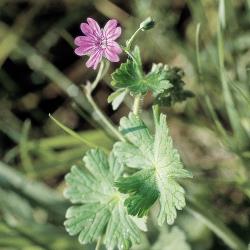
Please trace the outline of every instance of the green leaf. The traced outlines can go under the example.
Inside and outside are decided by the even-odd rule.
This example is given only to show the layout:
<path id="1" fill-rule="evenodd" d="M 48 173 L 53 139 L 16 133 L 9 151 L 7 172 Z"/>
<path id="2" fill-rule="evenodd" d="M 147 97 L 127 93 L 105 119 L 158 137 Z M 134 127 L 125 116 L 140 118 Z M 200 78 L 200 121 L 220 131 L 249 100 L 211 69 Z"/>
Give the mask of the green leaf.
<path id="1" fill-rule="evenodd" d="M 167 75 L 166 66 L 159 64 L 154 64 L 151 70 L 148 74 L 144 74 L 141 61 L 140 52 L 138 47 L 136 47 L 131 56 L 133 58 L 128 59 L 126 63 L 122 63 L 118 69 L 112 74 L 112 85 L 118 88 L 126 88 L 134 95 L 140 94 L 144 95 L 148 92 L 152 92 L 155 96 L 167 89 L 171 88 L 171 85 L 166 77 Z"/>
<path id="2" fill-rule="evenodd" d="M 107 227 L 106 234 L 106 238 L 105 236 L 104 242 L 108 249 L 114 249 L 116 245 L 117 245 L 119 249 L 129 249 L 132 245 L 132 243 L 139 243 L 140 235 L 140 233 L 137 226 L 133 220 L 130 216 L 129 217 L 126 210 L 124 207 L 123 202 L 120 202 L 113 208 L 111 217 Z"/>
<path id="3" fill-rule="evenodd" d="M 76 204 L 68 209 L 66 215 L 65 227 L 70 235 L 78 235 L 79 242 L 82 244 L 91 243 L 104 235 L 104 239 L 103 241 L 107 248 L 111 250 L 117 247 L 120 249 L 127 249 L 134 244 L 140 242 L 140 231 L 133 219 L 127 212 L 127 211 L 123 204 L 124 200 L 123 196 L 118 192 L 114 186 L 114 182 L 120 177 L 123 171 L 123 166 L 119 160 L 111 153 L 109 157 L 106 156 L 104 152 L 98 149 L 89 150 L 84 158 L 85 168 L 73 166 L 70 173 L 66 176 L 67 188 L 64 194 L 71 202 Z"/>
<path id="4" fill-rule="evenodd" d="M 160 210 L 158 216 L 158 222 L 161 226 L 164 222 L 166 216 L 168 224 L 172 224 L 177 216 L 176 209 L 181 210 L 185 205 L 184 189 L 177 182 L 178 179 L 192 177 L 191 173 L 184 169 L 177 151 L 173 146 L 172 140 L 168 133 L 168 129 L 166 123 L 166 116 L 161 113 L 159 120 L 155 118 L 155 135 L 152 136 L 142 120 L 137 116 L 130 112 L 128 119 L 127 117 L 122 118 L 120 124 L 120 128 L 129 142 L 119 142 L 114 145 L 114 154 L 128 167 L 135 168 L 140 170 L 134 174 L 128 177 L 121 177 L 115 182 L 120 192 L 129 193 L 129 197 L 124 201 L 129 213 L 140 217 L 146 214 L 150 208 L 158 198 L 160 205 Z"/>
<path id="5" fill-rule="evenodd" d="M 179 68 L 175 67 L 171 68 L 172 67 L 167 67 L 165 70 L 166 76 L 165 74 L 166 79 L 168 79 L 172 86 L 171 88 L 165 90 L 157 95 L 156 99 L 156 103 L 162 106 L 169 106 L 167 107 L 174 105 L 175 103 L 184 101 L 188 98 L 194 97 L 194 96 L 193 92 L 184 89 L 185 82 L 183 81 L 184 71 Z"/>
<path id="6" fill-rule="evenodd" d="M 167 77 L 168 77 L 168 73 L 167 69 L 168 69 L 167 65 L 164 65 L 161 63 L 157 64 L 153 64 L 152 67 L 151 71 L 146 75 L 146 80 L 148 83 L 150 89 L 154 95 L 155 96 L 156 96 L 166 90 L 171 88 L 172 86 L 170 82 Z"/>
<path id="7" fill-rule="evenodd" d="M 127 205 L 128 213 L 133 215 L 137 215 L 140 217 L 144 216 L 147 212 L 149 207 L 151 207 L 155 202 L 159 196 L 159 192 L 157 186 L 155 185 L 155 181 L 154 170 L 150 169 L 144 169 L 129 177 L 118 180 L 117 185 L 119 187 L 119 191 L 125 193 L 131 193 L 131 195 L 126 199 L 124 204 Z"/>
<path id="8" fill-rule="evenodd" d="M 109 95 L 108 99 L 108 103 L 112 103 L 112 106 L 113 110 L 117 110 L 119 106 L 120 106 L 128 92 L 127 89 L 120 88 L 122 89 L 117 89 L 116 91 Z"/>

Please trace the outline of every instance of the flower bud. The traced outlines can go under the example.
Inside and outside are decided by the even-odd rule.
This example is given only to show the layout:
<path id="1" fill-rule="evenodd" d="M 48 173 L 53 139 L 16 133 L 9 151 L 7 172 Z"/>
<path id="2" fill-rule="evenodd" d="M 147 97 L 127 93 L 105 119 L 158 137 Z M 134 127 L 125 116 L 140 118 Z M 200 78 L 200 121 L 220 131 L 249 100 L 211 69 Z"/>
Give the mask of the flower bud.
<path id="1" fill-rule="evenodd" d="M 149 17 L 146 19 L 142 22 L 141 22 L 140 26 L 141 30 L 145 31 L 146 30 L 152 29 L 154 27 L 155 23 L 155 21 L 150 17 Z"/>

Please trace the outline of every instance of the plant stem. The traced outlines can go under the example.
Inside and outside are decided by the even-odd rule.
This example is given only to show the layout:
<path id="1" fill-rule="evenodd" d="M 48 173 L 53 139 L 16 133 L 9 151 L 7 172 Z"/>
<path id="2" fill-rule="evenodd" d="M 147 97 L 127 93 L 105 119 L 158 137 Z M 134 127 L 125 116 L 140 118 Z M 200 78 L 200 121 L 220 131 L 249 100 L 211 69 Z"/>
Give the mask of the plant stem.
<path id="1" fill-rule="evenodd" d="M 115 136 L 118 139 L 122 141 L 125 141 L 125 138 L 123 136 L 112 123 L 104 114 L 99 108 L 95 102 L 92 96 L 92 91 L 95 89 L 99 82 L 107 72 L 107 66 L 104 72 L 103 71 L 104 67 L 104 63 L 102 61 L 96 77 L 96 78 L 93 83 L 87 82 L 87 84 L 84 88 L 86 97 L 93 110 L 93 116 L 96 116 L 99 121 L 101 121 L 101 124 L 108 128 Z"/>
<path id="2" fill-rule="evenodd" d="M 129 52 L 132 43 L 136 36 L 141 30 L 143 28 L 138 28 L 135 32 L 127 42 L 126 44 L 126 48 Z"/>
<path id="3" fill-rule="evenodd" d="M 154 104 L 152 108 L 153 110 L 154 123 L 157 124 L 159 120 L 160 116 L 160 108 L 158 104 L 155 104 L 155 106 Z"/>
<path id="4" fill-rule="evenodd" d="M 111 122 L 102 112 L 96 104 L 93 98 L 92 97 L 90 92 L 88 88 L 85 88 L 86 92 L 86 96 L 89 103 L 92 107 L 94 111 L 100 122 L 101 123 L 107 127 L 119 140 L 124 141 L 125 141 L 125 138 L 123 136 L 115 127 Z"/>
<path id="5" fill-rule="evenodd" d="M 100 236 L 98 239 L 95 249 L 96 250 L 100 250 L 101 249 L 101 245 L 103 240 L 103 236 Z"/>
<path id="6" fill-rule="evenodd" d="M 103 71 L 104 66 L 104 62 L 102 60 L 96 77 L 94 81 L 92 82 L 91 87 L 91 91 L 93 91 L 97 86 L 103 75 L 102 73 Z"/>
<path id="7" fill-rule="evenodd" d="M 92 82 L 91 87 L 91 92 L 93 92 L 93 91 L 97 86 L 100 81 L 105 75 L 107 72 L 109 68 L 109 63 L 108 61 L 104 62 L 102 60 L 96 77 L 94 81 Z"/>
<path id="8" fill-rule="evenodd" d="M 187 203 L 187 207 L 188 211 L 198 219 L 201 221 L 212 231 L 228 245 L 231 249 L 240 250 L 246 250 L 248 249 L 244 242 L 233 233 L 230 229 L 226 227 L 222 221 L 221 222 L 217 216 L 216 216 L 199 202 L 199 203 L 193 199 L 189 197 L 188 198 Z"/>
<path id="9" fill-rule="evenodd" d="M 140 109 L 141 99 L 141 94 L 137 94 L 139 95 L 135 96 L 134 100 L 133 109 L 133 113 L 136 115 L 138 115 Z"/>

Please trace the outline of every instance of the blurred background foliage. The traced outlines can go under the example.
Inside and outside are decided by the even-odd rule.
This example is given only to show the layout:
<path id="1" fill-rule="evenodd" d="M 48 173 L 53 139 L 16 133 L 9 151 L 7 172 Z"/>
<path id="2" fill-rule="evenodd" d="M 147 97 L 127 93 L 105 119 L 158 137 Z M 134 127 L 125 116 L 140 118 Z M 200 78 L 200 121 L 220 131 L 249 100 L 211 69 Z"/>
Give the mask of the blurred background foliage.
<path id="1" fill-rule="evenodd" d="M 72 164 L 79 163 L 88 147 L 79 140 L 64 133 L 48 116 L 49 112 L 65 125 L 76 131 L 86 140 L 109 150 L 115 140 L 102 125 L 80 89 L 82 84 L 95 78 L 95 71 L 87 70 L 84 64 L 85 59 L 79 58 L 73 53 L 73 38 L 80 34 L 79 24 L 90 16 L 103 24 L 110 18 L 118 19 L 123 29 L 122 42 L 129 38 L 141 21 L 151 15 L 157 24 L 153 30 L 139 34 L 137 43 L 141 48 L 145 71 L 154 61 L 180 67 L 185 71 L 186 88 L 195 93 L 195 97 L 164 110 L 168 115 L 168 122 L 175 145 L 179 150 L 185 165 L 195 176 L 193 180 L 185 183 L 189 195 L 216 215 L 214 219 L 219 219 L 247 244 L 250 240 L 250 183 L 249 179 L 250 147 L 250 30 L 250 0 L 133 0 L 129 1 L 89 0 L 0 0 L 0 172 L 0 249 L 7 250 L 13 249 L 38 250 L 94 249 L 94 246 L 82 247 L 76 239 L 68 236 L 63 227 L 64 214 L 68 204 L 63 198 L 64 176 L 69 170 Z M 202 249 L 229 249 L 222 240 L 209 230 L 205 223 L 187 209 L 180 213 L 175 226 L 158 228 L 155 222 L 155 213 L 150 217 L 149 230 L 142 243 L 133 249 L 174 250 Z M 126 115 L 131 105 L 129 97 L 115 113 L 105 99 L 112 92 L 109 73 L 94 92 L 94 98 L 100 108 L 116 125 L 122 115 Z M 143 104 L 144 110 L 143 115 L 146 121 L 150 125 L 152 97 L 148 95 Z M 110 74 L 117 65 L 113 64 L 110 69 Z"/>

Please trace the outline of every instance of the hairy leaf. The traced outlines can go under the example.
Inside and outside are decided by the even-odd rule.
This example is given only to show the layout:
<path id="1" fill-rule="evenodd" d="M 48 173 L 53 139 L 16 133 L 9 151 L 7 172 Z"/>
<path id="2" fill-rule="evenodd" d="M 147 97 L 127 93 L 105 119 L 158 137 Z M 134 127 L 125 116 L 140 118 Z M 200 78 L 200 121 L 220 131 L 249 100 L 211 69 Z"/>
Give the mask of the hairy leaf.
<path id="1" fill-rule="evenodd" d="M 184 89 L 185 82 L 183 80 L 184 73 L 180 68 L 174 67 L 173 68 L 169 67 L 167 67 L 165 73 L 166 71 L 166 79 L 168 79 L 172 86 L 171 88 L 167 89 L 166 89 L 157 96 L 155 102 L 160 105 L 163 106 L 171 106 L 178 102 L 181 102 L 186 100 L 187 98 L 194 97 L 194 96 L 193 92 Z"/>
<path id="2" fill-rule="evenodd" d="M 148 74 L 144 74 L 141 61 L 140 52 L 138 47 L 136 47 L 130 59 L 127 60 L 126 63 L 122 63 L 118 69 L 112 74 L 112 85 L 118 88 L 122 88 L 127 89 L 134 95 L 139 94 L 143 95 L 150 91 L 156 96 L 171 87 L 171 85 L 166 77 L 167 75 L 166 66 L 159 64 L 154 64 L 151 70 Z"/>
<path id="3" fill-rule="evenodd" d="M 115 110 L 118 109 L 121 104 L 123 101 L 128 92 L 127 89 L 119 88 L 121 89 L 117 89 L 116 91 L 109 95 L 108 99 L 108 103 L 112 103 L 112 107 L 114 111 Z"/>
<path id="4" fill-rule="evenodd" d="M 161 114 L 159 119 L 155 118 L 155 135 L 152 136 L 142 120 L 137 116 L 130 112 L 128 119 L 127 117 L 122 118 L 120 124 L 120 128 L 129 142 L 119 142 L 114 145 L 114 152 L 117 157 L 129 167 L 141 170 L 128 177 L 121 177 L 115 182 L 120 192 L 129 193 L 129 197 L 124 201 L 129 213 L 140 217 L 146 214 L 148 210 L 155 202 L 158 198 L 160 205 L 160 210 L 158 216 L 158 223 L 162 225 L 166 216 L 168 224 L 172 224 L 177 216 L 176 209 L 181 210 L 185 205 L 184 189 L 176 182 L 180 178 L 192 177 L 191 173 L 184 169 L 177 151 L 173 146 L 172 140 L 168 133 L 168 129 L 166 123 L 166 116 Z"/>
<path id="5" fill-rule="evenodd" d="M 87 152 L 86 156 L 84 158 L 85 168 L 73 166 L 70 173 L 66 177 L 66 181 L 68 186 L 65 192 L 65 196 L 71 200 L 71 202 L 76 204 L 68 209 L 66 215 L 65 227 L 70 235 L 78 235 L 79 242 L 83 244 L 93 242 L 103 235 L 104 235 L 104 243 L 108 249 L 113 250 L 116 246 L 119 249 L 127 249 L 132 245 L 140 242 L 140 231 L 133 219 L 127 212 L 126 208 L 123 205 L 124 199 L 114 186 L 114 182 L 121 176 L 124 167 L 112 153 L 108 159 L 104 152 L 98 149 L 94 149 Z"/>

